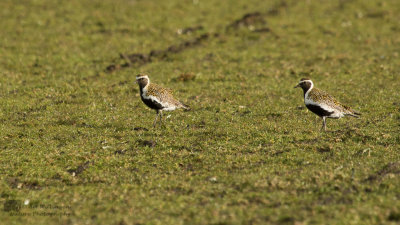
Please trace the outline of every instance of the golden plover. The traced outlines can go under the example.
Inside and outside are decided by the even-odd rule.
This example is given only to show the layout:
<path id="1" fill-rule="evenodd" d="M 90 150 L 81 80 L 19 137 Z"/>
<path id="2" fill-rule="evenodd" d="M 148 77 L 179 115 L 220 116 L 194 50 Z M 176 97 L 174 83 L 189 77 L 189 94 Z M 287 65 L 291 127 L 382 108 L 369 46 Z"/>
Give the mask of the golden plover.
<path id="1" fill-rule="evenodd" d="M 304 102 L 306 106 L 309 110 L 317 115 L 322 118 L 323 122 L 322 129 L 326 132 L 326 118 L 333 118 L 338 119 L 345 116 L 352 116 L 358 118 L 361 114 L 347 106 L 344 105 L 339 102 L 333 97 L 327 93 L 317 88 L 315 88 L 313 83 L 310 79 L 306 78 L 302 78 L 299 83 L 294 88 L 300 87 L 303 89 L 304 95 Z"/>
<path id="2" fill-rule="evenodd" d="M 162 124 L 162 111 L 172 111 L 176 109 L 182 108 L 187 110 L 191 109 L 186 105 L 174 98 L 168 89 L 163 88 L 157 85 L 150 82 L 148 75 L 144 74 L 140 74 L 136 76 L 136 82 L 138 83 L 140 90 L 140 95 L 143 102 L 150 108 L 156 110 L 157 114 L 152 127 L 156 127 L 157 119 L 159 116 Z"/>

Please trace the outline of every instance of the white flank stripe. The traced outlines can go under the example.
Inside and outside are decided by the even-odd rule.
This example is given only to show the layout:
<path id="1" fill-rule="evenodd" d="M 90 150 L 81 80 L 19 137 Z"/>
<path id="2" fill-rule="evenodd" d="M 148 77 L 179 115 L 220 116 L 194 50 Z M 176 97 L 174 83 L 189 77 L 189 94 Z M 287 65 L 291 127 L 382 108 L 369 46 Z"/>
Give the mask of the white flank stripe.
<path id="1" fill-rule="evenodd" d="M 328 111 L 328 112 L 332 112 L 334 113 L 327 117 L 334 118 L 340 118 L 344 116 L 343 112 L 340 111 L 324 103 L 319 103 L 315 102 L 311 99 L 309 98 L 305 98 L 305 104 L 308 105 L 313 105 L 321 107 L 322 109 Z"/>
<path id="2" fill-rule="evenodd" d="M 164 108 L 161 110 L 167 111 L 171 111 L 176 109 L 176 106 L 168 103 L 169 102 L 164 102 L 160 101 L 160 99 L 155 96 L 149 95 L 147 95 L 147 88 L 143 88 L 143 92 L 142 97 L 145 99 L 149 99 L 155 102 L 156 102 L 162 106 Z"/>

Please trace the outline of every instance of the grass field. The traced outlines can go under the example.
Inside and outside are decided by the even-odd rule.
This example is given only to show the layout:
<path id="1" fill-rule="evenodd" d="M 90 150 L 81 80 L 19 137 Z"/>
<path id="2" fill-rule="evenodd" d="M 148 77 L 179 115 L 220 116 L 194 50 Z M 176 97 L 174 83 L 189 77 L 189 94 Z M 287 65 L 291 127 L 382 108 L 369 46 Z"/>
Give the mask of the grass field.
<path id="1" fill-rule="evenodd" d="M 75 0 L 63 1 L 41 0 L 1 0 L 0 9 L 0 224 L 343 224 L 400 224 L 400 76 L 400 2 L 396 0 L 336 0 L 332 1 L 260 0 L 170 0 L 166 1 L 132 0 Z M 311 77 L 316 85 L 363 114 L 360 119 L 348 118 L 328 121 L 326 134 L 320 132 L 321 120 L 304 108 L 302 91 L 293 88 L 302 77 Z M 148 73 L 153 82 L 172 89 L 178 98 L 192 107 L 190 112 L 178 111 L 168 113 L 164 128 L 151 129 L 155 114 L 141 102 L 135 76 L 139 73 Z"/>

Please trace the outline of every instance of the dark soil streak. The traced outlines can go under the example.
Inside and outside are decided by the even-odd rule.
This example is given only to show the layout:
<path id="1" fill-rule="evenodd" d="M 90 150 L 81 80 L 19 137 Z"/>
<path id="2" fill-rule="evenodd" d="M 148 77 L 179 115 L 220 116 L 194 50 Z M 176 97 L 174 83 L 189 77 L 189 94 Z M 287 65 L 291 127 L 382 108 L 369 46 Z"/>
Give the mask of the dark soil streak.
<path id="1" fill-rule="evenodd" d="M 146 147 L 144 146 L 150 147 L 152 148 L 156 146 L 156 142 L 152 140 L 139 140 L 137 141 L 140 145 Z"/>
<path id="2" fill-rule="evenodd" d="M 400 163 L 398 162 L 391 162 L 393 163 L 389 163 L 386 165 L 380 170 L 375 174 L 370 175 L 369 177 L 364 180 L 364 182 L 374 182 L 374 181 L 383 179 L 383 177 L 390 173 L 396 174 L 400 174 Z"/>
<path id="3" fill-rule="evenodd" d="M 22 181 L 17 178 L 13 177 L 14 178 L 9 178 L 6 180 L 9 185 L 13 188 L 18 189 L 25 188 L 31 190 L 41 190 L 42 188 L 39 184 L 39 182 L 35 180 L 33 181 Z"/>
<path id="4" fill-rule="evenodd" d="M 179 53 L 189 48 L 199 46 L 203 41 L 208 40 L 210 36 L 218 36 L 217 34 L 213 35 L 207 33 L 199 36 L 191 40 L 186 41 L 176 45 L 172 45 L 165 49 L 161 50 L 151 50 L 148 54 L 138 53 L 130 54 L 126 54 L 120 53 L 120 58 L 124 59 L 126 63 L 121 65 L 113 64 L 109 65 L 106 69 L 107 72 L 112 72 L 119 69 L 133 66 L 137 66 L 139 67 L 146 64 L 151 62 L 156 59 L 164 59 L 170 55 Z"/>
<path id="5" fill-rule="evenodd" d="M 91 163 L 90 161 L 86 161 L 86 162 L 80 165 L 75 169 L 71 169 L 67 170 L 71 175 L 76 176 L 77 176 L 83 172 L 88 168 Z"/>
<path id="6" fill-rule="evenodd" d="M 126 62 L 122 64 L 111 64 L 106 67 L 105 71 L 110 73 L 121 69 L 130 67 L 134 66 L 139 67 L 152 62 L 155 60 L 162 60 L 173 54 L 177 54 L 189 48 L 195 47 L 206 41 L 220 36 L 220 33 L 209 33 L 207 32 L 191 40 L 185 41 L 175 45 L 172 45 L 165 49 L 154 49 L 147 53 L 138 53 L 128 54 L 120 53 L 120 58 Z M 282 9 L 287 7 L 287 3 L 285 1 L 281 1 L 281 2 L 274 6 L 269 10 L 265 13 L 257 12 L 247 13 L 241 18 L 234 21 L 225 27 L 225 33 L 228 33 L 233 30 L 237 30 L 241 27 L 258 27 L 250 32 L 264 33 L 268 33 L 272 34 L 276 38 L 280 38 L 268 27 L 266 27 L 266 22 L 264 17 L 269 16 L 275 16 L 279 14 Z M 200 25 L 183 29 L 178 33 L 185 34 L 204 29 L 204 27 Z"/>

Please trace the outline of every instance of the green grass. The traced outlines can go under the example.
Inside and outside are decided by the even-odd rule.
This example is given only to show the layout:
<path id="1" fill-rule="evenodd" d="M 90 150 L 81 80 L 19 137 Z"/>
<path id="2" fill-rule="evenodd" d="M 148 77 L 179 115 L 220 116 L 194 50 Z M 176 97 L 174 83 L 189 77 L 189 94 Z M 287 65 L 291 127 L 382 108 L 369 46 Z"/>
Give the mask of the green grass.
<path id="1" fill-rule="evenodd" d="M 0 223 L 9 224 L 398 224 L 400 220 L 400 91 L 400 28 L 400 1 L 373 1 L 294 1 L 237 0 L 226 2 L 215 0 L 130 1 L 126 0 L 101 1 L 2 0 L 0 4 L 0 175 Z M 328 121 L 328 132 L 320 134 L 321 121 L 304 107 L 301 89 L 292 89 L 301 77 L 311 77 L 317 87 L 325 90 L 363 114 L 361 119 L 347 118 Z M 134 77 L 141 72 L 147 72 L 153 82 L 172 89 L 178 98 L 192 107 L 190 112 L 178 111 L 170 113 L 163 129 L 150 129 L 155 115 L 141 101 Z M 148 53 L 192 40 L 208 32 L 210 36 L 199 44 L 142 65 L 138 64 L 107 72 L 108 65 L 124 65 L 118 54 Z M 237 27 L 228 26 L 248 13 L 261 12 L 261 16 Z M 18 202 L 30 201 L 18 211 L 2 210 L 12 199 Z M 204 28 L 180 35 L 177 30 L 197 26 Z M 186 81 L 178 79 L 181 74 L 192 74 L 194 79 Z M 255 32 L 268 27 L 272 32 Z M 148 146 L 146 142 L 156 142 L 155 147 Z M 54 213 L 40 216 L 33 213 Z"/>

